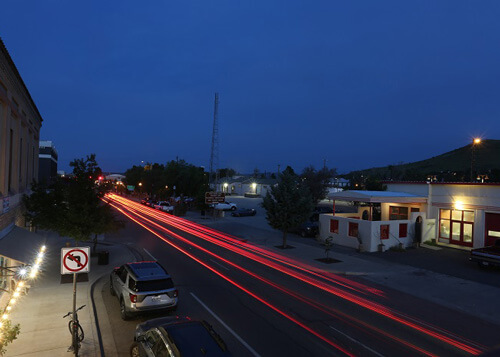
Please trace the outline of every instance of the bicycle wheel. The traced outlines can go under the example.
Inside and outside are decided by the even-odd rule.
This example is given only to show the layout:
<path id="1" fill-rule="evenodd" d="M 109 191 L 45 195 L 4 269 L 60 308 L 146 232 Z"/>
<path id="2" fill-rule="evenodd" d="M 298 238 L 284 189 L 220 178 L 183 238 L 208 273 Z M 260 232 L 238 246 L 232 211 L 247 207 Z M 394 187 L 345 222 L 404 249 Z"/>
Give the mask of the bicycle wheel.
<path id="1" fill-rule="evenodd" d="M 83 329 L 79 323 L 77 321 L 77 332 L 78 340 L 79 342 L 83 341 L 84 337 L 84 333 Z M 73 322 L 71 319 L 68 324 L 68 328 L 71 334 L 73 335 L 72 324 L 73 326 Z"/>

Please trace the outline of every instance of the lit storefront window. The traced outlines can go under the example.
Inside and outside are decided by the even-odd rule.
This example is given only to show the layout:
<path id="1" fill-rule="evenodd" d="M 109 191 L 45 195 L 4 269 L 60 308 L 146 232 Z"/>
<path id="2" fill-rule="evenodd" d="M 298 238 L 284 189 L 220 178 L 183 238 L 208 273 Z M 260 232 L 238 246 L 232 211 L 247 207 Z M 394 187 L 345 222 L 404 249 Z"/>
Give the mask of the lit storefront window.
<path id="1" fill-rule="evenodd" d="M 450 243 L 471 246 L 473 239 L 474 211 L 458 210 L 442 209 L 440 210 L 439 229 L 439 238 L 448 239 Z"/>

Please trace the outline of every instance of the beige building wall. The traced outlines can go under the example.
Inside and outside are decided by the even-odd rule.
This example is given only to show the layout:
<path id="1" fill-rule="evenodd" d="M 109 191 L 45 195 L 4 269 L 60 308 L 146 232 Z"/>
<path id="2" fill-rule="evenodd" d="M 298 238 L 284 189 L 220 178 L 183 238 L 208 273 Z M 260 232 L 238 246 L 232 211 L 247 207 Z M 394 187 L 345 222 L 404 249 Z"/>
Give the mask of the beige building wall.
<path id="1" fill-rule="evenodd" d="M 23 222 L 22 218 L 21 201 L 22 195 L 29 190 L 33 180 L 37 178 L 38 166 L 38 151 L 39 135 L 42 122 L 41 116 L 13 61 L 0 38 L 0 233 L 13 223 L 19 224 Z"/>

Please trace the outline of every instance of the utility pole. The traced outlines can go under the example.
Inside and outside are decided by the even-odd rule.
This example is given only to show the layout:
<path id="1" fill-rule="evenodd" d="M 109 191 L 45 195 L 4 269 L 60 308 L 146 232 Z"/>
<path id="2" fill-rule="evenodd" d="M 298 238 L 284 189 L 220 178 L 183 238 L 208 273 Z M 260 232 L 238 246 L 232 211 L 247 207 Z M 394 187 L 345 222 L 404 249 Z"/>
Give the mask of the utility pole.
<path id="1" fill-rule="evenodd" d="M 218 181 L 218 106 L 219 98 L 218 93 L 215 93 L 214 108 L 213 123 L 212 142 L 211 146 L 210 167 L 209 186 L 212 186 L 213 183 L 215 189 Z M 215 174 L 215 182 L 214 179 L 214 172 Z"/>

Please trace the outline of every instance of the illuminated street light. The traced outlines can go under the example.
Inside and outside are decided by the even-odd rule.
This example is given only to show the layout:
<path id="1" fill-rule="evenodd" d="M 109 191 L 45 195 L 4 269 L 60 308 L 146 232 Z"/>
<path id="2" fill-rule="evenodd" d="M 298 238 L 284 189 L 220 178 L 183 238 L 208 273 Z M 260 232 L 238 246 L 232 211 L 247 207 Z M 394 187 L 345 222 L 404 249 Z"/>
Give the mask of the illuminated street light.
<path id="1" fill-rule="evenodd" d="M 475 152 L 476 146 L 478 146 L 483 141 L 479 138 L 474 138 L 471 145 L 471 163 L 470 178 L 470 182 L 473 182 L 474 174 L 474 168 Z"/>

